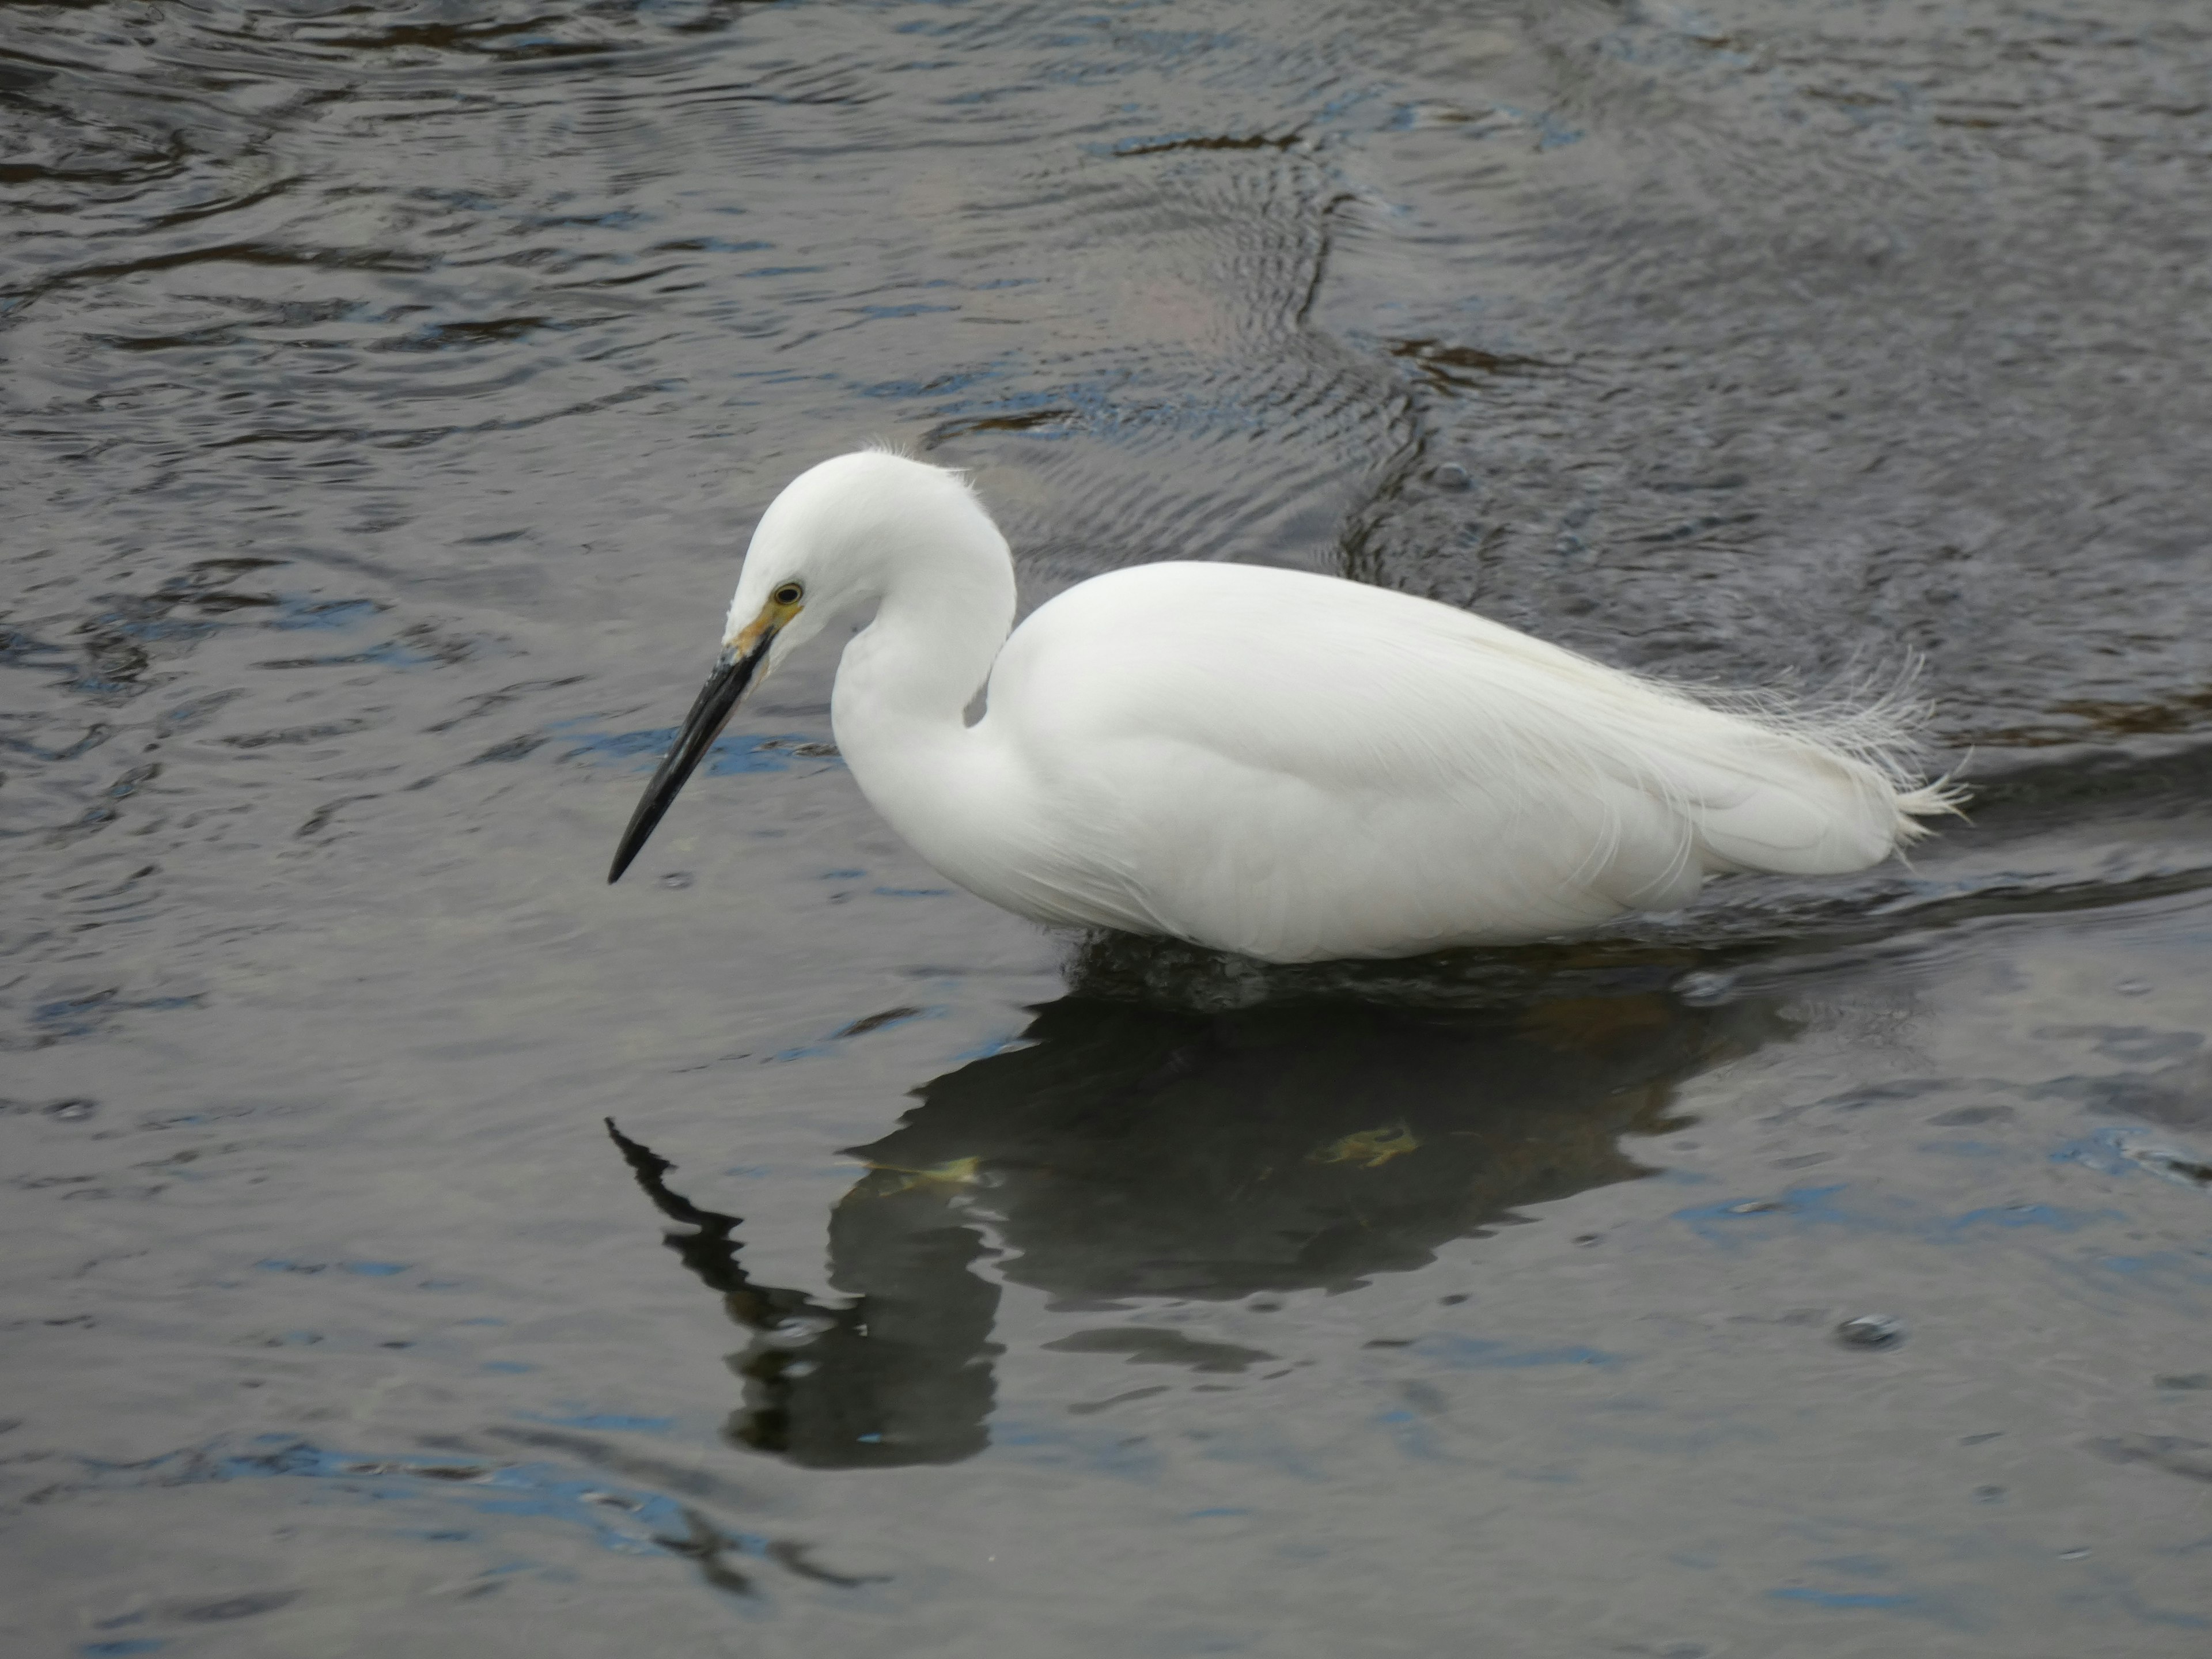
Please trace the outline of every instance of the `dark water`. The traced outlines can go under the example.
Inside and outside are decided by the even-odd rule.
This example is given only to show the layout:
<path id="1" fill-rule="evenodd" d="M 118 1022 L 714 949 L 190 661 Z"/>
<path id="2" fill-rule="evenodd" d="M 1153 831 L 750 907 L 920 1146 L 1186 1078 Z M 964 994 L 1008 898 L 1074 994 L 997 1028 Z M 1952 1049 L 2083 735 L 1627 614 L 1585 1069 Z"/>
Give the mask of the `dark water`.
<path id="1" fill-rule="evenodd" d="M 0 1622 L 10 1654 L 1481 1655 L 2191 1655 L 2212 1644 L 2212 17 L 2184 3 L 1621 4 L 9 4 L 0 10 L 5 534 L 4 1297 Z M 1038 595 L 1162 553 L 1297 562 L 1440 596 L 1613 659 L 1723 683 L 1883 672 L 1915 651 L 1980 804 L 1912 862 L 1836 883 L 1724 882 L 1692 914 L 1560 948 L 1289 975 L 1128 941 L 1073 947 L 947 888 L 873 820 L 825 744 L 828 656 L 772 686 L 620 889 L 600 878 L 653 754 L 702 672 L 752 514 L 801 465 L 875 435 L 976 469 Z"/>

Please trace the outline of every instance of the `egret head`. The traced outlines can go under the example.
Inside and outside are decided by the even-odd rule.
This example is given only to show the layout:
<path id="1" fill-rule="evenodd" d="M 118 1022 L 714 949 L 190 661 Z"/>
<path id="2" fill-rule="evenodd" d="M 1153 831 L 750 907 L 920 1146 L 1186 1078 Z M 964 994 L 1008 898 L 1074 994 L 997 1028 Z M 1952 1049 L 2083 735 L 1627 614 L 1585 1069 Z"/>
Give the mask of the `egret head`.
<path id="1" fill-rule="evenodd" d="M 725 626 L 715 667 L 649 783 L 620 842 L 608 880 L 618 880 L 728 722 L 744 691 L 823 629 L 884 597 L 895 572 L 927 576 L 933 549 L 952 550 L 981 532 L 997 542 L 997 530 L 960 475 L 884 451 L 871 450 L 831 459 L 807 470 L 777 495 L 756 526 Z"/>

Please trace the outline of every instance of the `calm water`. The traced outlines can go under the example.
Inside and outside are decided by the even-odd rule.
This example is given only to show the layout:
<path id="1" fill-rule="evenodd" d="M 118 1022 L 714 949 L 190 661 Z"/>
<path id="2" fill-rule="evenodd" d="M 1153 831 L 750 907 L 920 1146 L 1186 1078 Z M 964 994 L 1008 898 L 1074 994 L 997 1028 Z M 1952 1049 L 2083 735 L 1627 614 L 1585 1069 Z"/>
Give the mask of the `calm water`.
<path id="1" fill-rule="evenodd" d="M 5 726 L 0 1626 L 11 1654 L 989 1656 L 2201 1656 L 2212 1638 L 2212 17 L 2185 0 L 1334 5 L 1299 1 L 89 4 L 0 7 Z M 1158 946 L 1057 939 L 950 890 L 872 818 L 828 744 L 826 653 L 770 687 L 620 889 L 601 876 L 654 751 L 695 689 L 753 515 L 793 471 L 871 436 L 971 467 L 1019 549 L 1027 594 L 1170 552 L 1328 568 L 1467 605 L 1609 659 L 1723 683 L 1884 674 L 1916 653 L 1979 805 L 1906 866 L 1832 883 L 1724 882 L 1693 912 L 1573 946 L 1290 974 Z"/>

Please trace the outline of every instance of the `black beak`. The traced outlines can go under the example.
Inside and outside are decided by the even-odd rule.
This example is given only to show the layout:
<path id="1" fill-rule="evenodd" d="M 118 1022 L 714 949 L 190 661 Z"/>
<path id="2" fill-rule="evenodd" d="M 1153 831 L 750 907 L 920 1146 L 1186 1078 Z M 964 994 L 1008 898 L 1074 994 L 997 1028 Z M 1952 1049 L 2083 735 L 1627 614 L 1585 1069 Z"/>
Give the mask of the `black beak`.
<path id="1" fill-rule="evenodd" d="M 655 829 L 686 781 L 721 733 L 774 639 L 774 629 L 769 629 L 750 652 L 742 656 L 726 649 L 683 724 L 675 742 L 650 781 L 620 842 L 608 878 L 610 884 L 620 878 Z"/>

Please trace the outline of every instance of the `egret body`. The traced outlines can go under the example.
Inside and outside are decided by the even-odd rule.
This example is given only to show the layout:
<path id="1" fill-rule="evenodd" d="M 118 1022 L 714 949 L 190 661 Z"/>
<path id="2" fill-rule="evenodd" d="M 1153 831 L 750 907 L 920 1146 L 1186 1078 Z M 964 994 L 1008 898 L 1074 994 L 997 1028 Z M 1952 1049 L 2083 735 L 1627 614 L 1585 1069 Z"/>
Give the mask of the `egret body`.
<path id="1" fill-rule="evenodd" d="M 1153 562 L 1092 578 L 1051 599 L 1014 630 L 1015 580 L 1009 546 L 962 477 L 890 453 L 865 452 L 823 462 L 793 480 L 762 515 L 742 569 L 716 667 L 625 831 L 610 879 L 626 869 L 750 684 L 831 623 L 874 611 L 844 649 L 832 700 L 834 736 L 858 784 L 874 808 L 943 875 L 995 903 L 1040 921 L 1169 936 L 1276 963 L 1407 956 L 1452 946 L 1521 942 L 1596 926 L 1631 910 L 1679 908 L 1713 872 L 1839 873 L 1872 866 L 1917 836 L 1952 799 L 1903 771 L 1910 736 L 1893 708 L 1832 716 L 1716 706 L 1688 691 L 1609 667 L 1446 605 L 1324 575 L 1232 563 Z"/>

